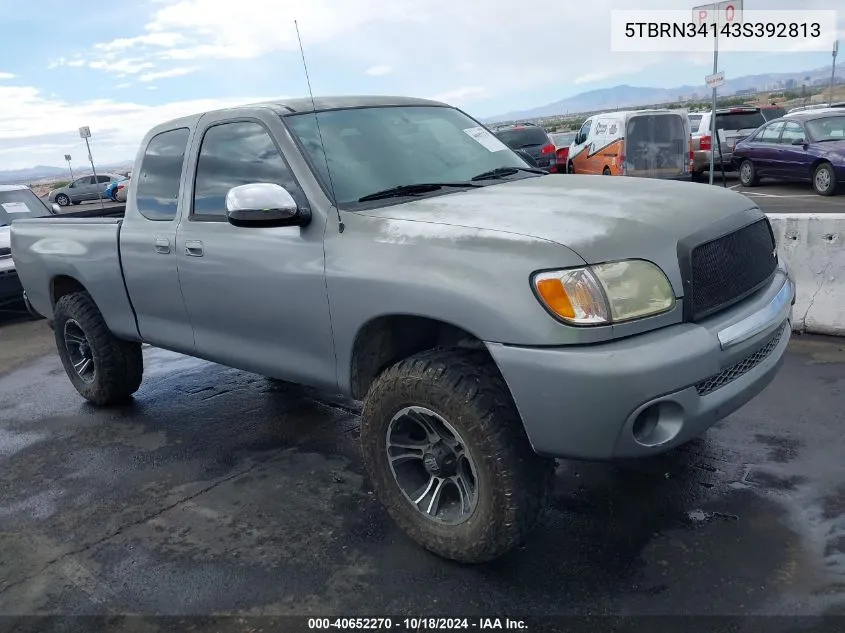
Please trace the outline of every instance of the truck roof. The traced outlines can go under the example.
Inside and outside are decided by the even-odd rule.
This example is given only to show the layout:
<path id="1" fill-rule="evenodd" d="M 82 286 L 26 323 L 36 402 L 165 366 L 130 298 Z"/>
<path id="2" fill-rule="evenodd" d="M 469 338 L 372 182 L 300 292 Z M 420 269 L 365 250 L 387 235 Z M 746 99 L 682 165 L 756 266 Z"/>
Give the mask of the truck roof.
<path id="1" fill-rule="evenodd" d="M 283 117 L 304 112 L 321 111 L 350 108 L 390 106 L 449 106 L 445 103 L 427 99 L 397 96 L 373 95 L 348 95 L 346 96 L 329 96 L 315 97 L 313 104 L 311 98 L 299 98 L 283 99 L 254 103 L 245 103 L 241 105 L 206 111 L 165 121 L 154 127 L 153 131 L 162 128 L 172 128 L 175 124 L 184 125 L 190 125 L 194 123 L 205 114 L 218 113 L 248 108 L 267 108 L 273 110 Z"/>

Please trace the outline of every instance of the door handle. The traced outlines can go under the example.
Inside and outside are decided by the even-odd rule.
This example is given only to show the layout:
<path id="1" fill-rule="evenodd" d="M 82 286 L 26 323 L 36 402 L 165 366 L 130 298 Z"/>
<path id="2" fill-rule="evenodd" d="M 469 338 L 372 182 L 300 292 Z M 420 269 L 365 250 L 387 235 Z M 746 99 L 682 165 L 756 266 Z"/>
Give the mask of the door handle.
<path id="1" fill-rule="evenodd" d="M 198 240 L 186 240 L 185 245 L 185 252 L 187 256 L 199 257 L 203 257 L 203 243 Z"/>
<path id="2" fill-rule="evenodd" d="M 155 248 L 157 253 L 164 254 L 168 254 L 171 250 L 170 243 L 169 239 L 165 238 L 155 238 Z"/>

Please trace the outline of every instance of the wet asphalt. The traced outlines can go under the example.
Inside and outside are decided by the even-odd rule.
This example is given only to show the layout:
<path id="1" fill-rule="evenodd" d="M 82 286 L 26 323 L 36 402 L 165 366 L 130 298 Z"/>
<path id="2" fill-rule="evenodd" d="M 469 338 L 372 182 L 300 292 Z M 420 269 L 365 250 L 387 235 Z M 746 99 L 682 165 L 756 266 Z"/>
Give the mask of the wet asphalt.
<path id="1" fill-rule="evenodd" d="M 405 614 L 409 615 L 694 614 L 845 614 L 845 340 L 794 336 L 783 370 L 766 392 L 695 442 L 662 457 L 626 464 L 560 462 L 553 504 L 527 544 L 489 565 L 463 566 L 442 560 L 420 549 L 396 528 L 372 495 L 357 446 L 359 403 L 151 348 L 145 349 L 145 380 L 132 405 L 96 410 L 77 397 L 50 346 L 51 333 L 44 321 L 0 324 L 0 353 L 12 340 L 31 347 L 31 355 L 0 366 L 0 614 L 210 614 L 214 613 L 328 615 Z"/>

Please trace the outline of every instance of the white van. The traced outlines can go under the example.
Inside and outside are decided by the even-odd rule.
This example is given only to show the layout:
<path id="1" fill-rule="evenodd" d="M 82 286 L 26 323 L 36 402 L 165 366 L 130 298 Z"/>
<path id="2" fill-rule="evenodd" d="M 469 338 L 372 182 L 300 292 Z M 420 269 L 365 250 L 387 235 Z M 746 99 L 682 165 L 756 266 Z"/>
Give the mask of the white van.
<path id="1" fill-rule="evenodd" d="M 623 175 L 628 176 L 686 180 L 691 179 L 692 150 L 690 123 L 686 112 L 677 110 L 649 110 L 610 112 L 591 116 L 583 124 L 569 150 L 567 162 L 567 172 L 577 174 Z"/>

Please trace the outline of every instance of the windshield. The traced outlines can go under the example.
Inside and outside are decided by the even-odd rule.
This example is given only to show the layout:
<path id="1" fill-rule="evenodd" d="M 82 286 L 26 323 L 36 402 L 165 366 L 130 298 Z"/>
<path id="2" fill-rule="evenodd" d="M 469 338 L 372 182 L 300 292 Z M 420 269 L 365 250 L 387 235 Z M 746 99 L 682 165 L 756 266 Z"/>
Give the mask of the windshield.
<path id="1" fill-rule="evenodd" d="M 574 140 L 576 136 L 577 132 L 569 132 L 565 133 L 560 133 L 552 134 L 551 137 L 554 143 L 558 147 L 569 147 Z"/>
<path id="2" fill-rule="evenodd" d="M 49 208 L 29 189 L 21 189 L 17 190 L 5 191 L 0 190 L 0 226 L 4 226 L 10 224 L 14 219 L 23 218 L 33 218 L 51 215 Z"/>
<path id="3" fill-rule="evenodd" d="M 845 140 L 845 115 L 838 115 L 829 117 L 814 119 L 805 122 L 806 127 L 812 140 L 816 141 L 837 140 Z"/>
<path id="4" fill-rule="evenodd" d="M 760 110 L 755 112 L 731 113 L 717 113 L 716 120 L 716 126 L 717 130 L 728 130 L 732 131 L 750 129 L 756 129 L 767 122 Z"/>
<path id="5" fill-rule="evenodd" d="M 457 109 L 440 106 L 390 106 L 346 109 L 285 116 L 285 121 L 305 152 L 328 192 L 333 189 L 338 206 L 355 206 L 360 198 L 379 191 L 400 186 L 438 182 L 464 182 L 483 172 L 503 167 L 526 168 L 526 163 L 484 128 Z M 316 122 L 317 117 L 330 168 L 331 180 L 326 175 L 326 159 L 322 149 Z M 520 171 L 514 178 L 535 176 Z M 450 191 L 444 188 L 439 193 Z"/>
<path id="6" fill-rule="evenodd" d="M 521 149 L 526 147 L 546 145 L 549 141 L 545 131 L 538 127 L 518 127 L 514 128 L 496 131 L 496 135 L 500 140 L 513 149 Z"/>

